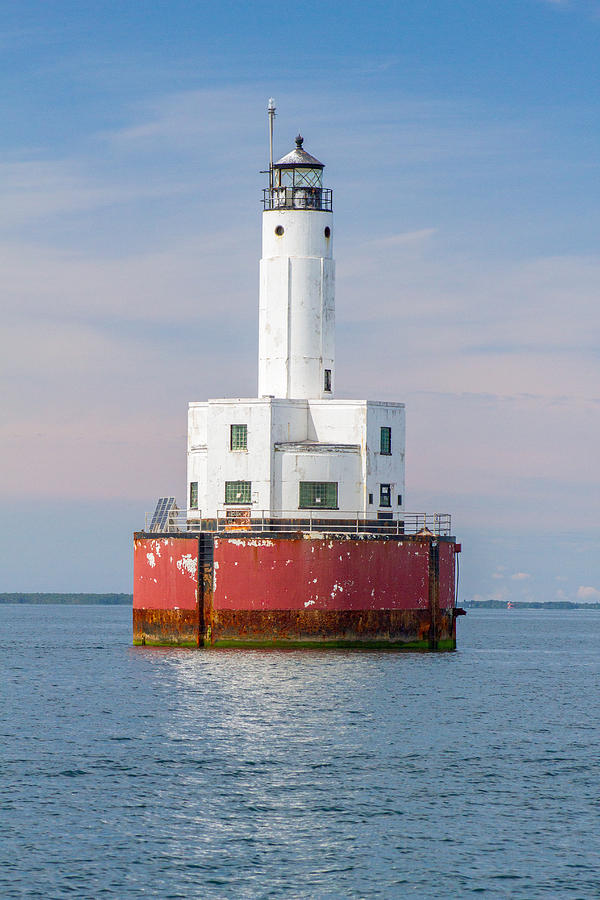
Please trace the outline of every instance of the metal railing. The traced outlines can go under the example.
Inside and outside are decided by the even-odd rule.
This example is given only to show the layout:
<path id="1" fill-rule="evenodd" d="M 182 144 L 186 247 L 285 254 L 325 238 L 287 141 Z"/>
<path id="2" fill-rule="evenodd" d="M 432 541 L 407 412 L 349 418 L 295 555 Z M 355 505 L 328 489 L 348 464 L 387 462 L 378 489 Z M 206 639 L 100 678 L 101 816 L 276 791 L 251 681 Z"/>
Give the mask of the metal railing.
<path id="1" fill-rule="evenodd" d="M 177 510 L 170 515 L 164 532 L 200 532 L 223 533 L 233 532 L 270 533 L 293 533 L 298 532 L 323 533 L 446 536 L 451 536 L 451 515 L 444 513 L 419 513 L 397 512 L 384 513 L 385 518 L 376 512 L 346 511 L 333 510 L 326 513 L 322 510 L 274 511 L 235 507 L 217 511 L 216 517 L 203 517 L 201 510 Z M 145 530 L 149 530 L 152 514 L 147 513 L 145 519 Z"/>
<path id="2" fill-rule="evenodd" d="M 265 210 L 284 209 L 311 209 L 325 211 L 332 211 L 332 190 L 318 187 L 297 186 L 293 187 L 281 187 L 267 188 L 263 190 L 263 205 Z"/>

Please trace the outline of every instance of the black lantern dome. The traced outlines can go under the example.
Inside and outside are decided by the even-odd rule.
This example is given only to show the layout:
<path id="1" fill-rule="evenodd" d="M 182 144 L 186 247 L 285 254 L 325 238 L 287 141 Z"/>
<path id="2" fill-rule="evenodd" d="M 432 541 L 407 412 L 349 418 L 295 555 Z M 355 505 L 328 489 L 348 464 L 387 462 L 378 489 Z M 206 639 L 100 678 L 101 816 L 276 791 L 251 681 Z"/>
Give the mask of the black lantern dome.
<path id="1" fill-rule="evenodd" d="M 273 165 L 274 186 L 305 187 L 322 187 L 322 177 L 324 165 L 313 156 L 303 149 L 303 137 L 299 134 L 296 138 L 296 147 Z"/>

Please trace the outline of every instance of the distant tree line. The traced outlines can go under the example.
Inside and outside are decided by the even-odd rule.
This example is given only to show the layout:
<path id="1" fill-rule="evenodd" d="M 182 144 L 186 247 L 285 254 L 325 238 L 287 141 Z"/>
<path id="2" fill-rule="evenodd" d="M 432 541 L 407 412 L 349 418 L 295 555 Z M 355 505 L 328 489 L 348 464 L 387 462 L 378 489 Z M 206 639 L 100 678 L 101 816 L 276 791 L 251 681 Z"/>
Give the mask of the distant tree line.
<path id="1" fill-rule="evenodd" d="M 591 603 L 567 601 L 511 601 L 511 607 L 514 609 L 551 609 L 555 610 L 582 609 L 600 609 L 600 603 Z M 466 608 L 479 609 L 507 609 L 507 601 L 503 601 L 494 599 L 489 600 L 478 600 L 462 601 L 462 605 Z"/>
<path id="2" fill-rule="evenodd" d="M 104 594 L 88 593 L 5 593 L 0 595 L 0 604 L 56 604 L 79 605 L 132 605 L 132 594 L 120 593 L 108 593 Z"/>

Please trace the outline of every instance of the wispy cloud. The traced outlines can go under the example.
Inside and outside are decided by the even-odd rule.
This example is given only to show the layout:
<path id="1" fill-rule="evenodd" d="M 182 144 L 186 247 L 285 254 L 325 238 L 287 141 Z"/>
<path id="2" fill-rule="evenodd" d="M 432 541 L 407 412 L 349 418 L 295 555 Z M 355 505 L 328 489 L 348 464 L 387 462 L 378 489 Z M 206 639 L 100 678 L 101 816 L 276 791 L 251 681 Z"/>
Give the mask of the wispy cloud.
<path id="1" fill-rule="evenodd" d="M 577 598 L 583 601 L 587 601 L 591 602 L 600 600 L 600 590 L 594 587 L 590 586 L 580 586 L 577 591 Z"/>
<path id="2" fill-rule="evenodd" d="M 399 246 L 425 240 L 433 236 L 436 232 L 436 228 L 426 228 L 418 230 L 391 235 L 382 237 L 376 240 L 368 242 L 366 246 L 371 248 L 390 247 Z"/>
<path id="3" fill-rule="evenodd" d="M 90 168 L 75 160 L 30 160 L 30 161 L 0 164 L 0 178 L 3 184 L 3 201 L 0 216 L 0 228 L 7 232 L 29 222 L 43 219 L 46 223 L 66 214 L 81 213 L 90 214 L 101 208 L 131 204 L 147 198 L 162 198 L 180 194 L 189 189 L 191 185 L 166 179 L 159 183 L 144 183 L 141 179 L 135 184 L 114 179 L 102 180 L 90 172 Z"/>

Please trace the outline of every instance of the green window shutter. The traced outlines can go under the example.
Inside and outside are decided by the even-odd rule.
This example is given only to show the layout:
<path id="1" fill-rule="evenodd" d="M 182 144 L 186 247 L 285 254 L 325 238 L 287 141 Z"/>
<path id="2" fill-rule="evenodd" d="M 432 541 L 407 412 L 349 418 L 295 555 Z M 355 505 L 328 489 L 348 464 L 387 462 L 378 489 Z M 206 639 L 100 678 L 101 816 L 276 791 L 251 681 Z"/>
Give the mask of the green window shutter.
<path id="1" fill-rule="evenodd" d="M 190 488 L 189 505 L 190 509 L 198 509 L 198 482 L 190 482 Z"/>
<path id="2" fill-rule="evenodd" d="M 391 427 L 381 427 L 380 432 L 380 453 L 383 455 L 391 455 Z"/>
<path id="3" fill-rule="evenodd" d="M 338 509 L 338 484 L 335 482 L 299 482 L 299 508 L 322 509 Z"/>
<path id="4" fill-rule="evenodd" d="M 251 504 L 251 482 L 247 481 L 225 481 L 225 503 L 240 504 Z"/>
<path id="5" fill-rule="evenodd" d="M 230 427 L 230 450 L 247 450 L 247 424 L 232 424 Z"/>

